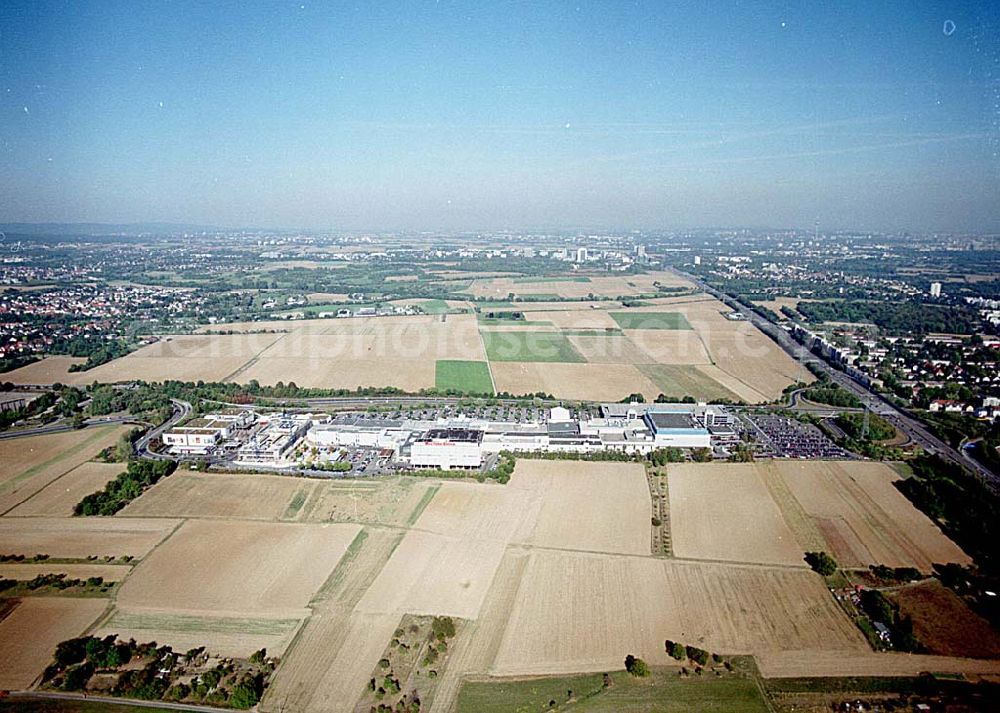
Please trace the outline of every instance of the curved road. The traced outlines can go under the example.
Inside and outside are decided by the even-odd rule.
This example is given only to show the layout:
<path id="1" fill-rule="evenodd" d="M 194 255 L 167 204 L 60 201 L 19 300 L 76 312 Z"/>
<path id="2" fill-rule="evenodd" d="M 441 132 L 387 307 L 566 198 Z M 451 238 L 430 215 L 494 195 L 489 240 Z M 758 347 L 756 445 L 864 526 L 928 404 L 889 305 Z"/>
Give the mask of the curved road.
<path id="1" fill-rule="evenodd" d="M 177 399 L 170 399 L 175 411 L 172 416 L 162 424 L 148 431 L 133 444 L 134 452 L 142 457 L 159 460 L 178 460 L 175 458 L 149 450 L 149 444 L 154 438 L 158 439 L 161 434 L 189 415 L 193 409 L 190 403 Z"/>

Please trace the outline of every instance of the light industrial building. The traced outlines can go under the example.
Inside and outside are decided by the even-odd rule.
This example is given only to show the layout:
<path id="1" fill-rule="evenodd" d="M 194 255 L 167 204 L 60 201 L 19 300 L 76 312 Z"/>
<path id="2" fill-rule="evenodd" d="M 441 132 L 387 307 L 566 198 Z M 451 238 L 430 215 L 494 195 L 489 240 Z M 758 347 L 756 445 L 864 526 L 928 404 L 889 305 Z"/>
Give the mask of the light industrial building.
<path id="1" fill-rule="evenodd" d="M 483 464 L 483 451 L 482 446 L 483 430 L 470 428 L 433 428 L 417 438 L 410 446 L 410 463 L 417 468 L 437 468 L 448 470 L 456 468 L 467 469 L 477 469 Z"/>

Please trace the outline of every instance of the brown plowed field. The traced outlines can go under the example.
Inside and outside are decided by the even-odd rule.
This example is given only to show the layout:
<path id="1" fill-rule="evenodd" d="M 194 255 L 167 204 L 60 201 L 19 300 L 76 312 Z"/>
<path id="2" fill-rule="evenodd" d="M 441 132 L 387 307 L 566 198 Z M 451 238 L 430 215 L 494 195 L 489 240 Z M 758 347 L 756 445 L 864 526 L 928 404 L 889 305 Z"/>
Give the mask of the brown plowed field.
<path id="1" fill-rule="evenodd" d="M 985 619 L 974 612 L 953 592 L 934 579 L 914 585 L 904 587 L 890 594 L 890 599 L 900 606 L 900 614 L 911 617 L 915 636 L 930 653 L 942 655 L 1000 659 L 1000 633 Z"/>

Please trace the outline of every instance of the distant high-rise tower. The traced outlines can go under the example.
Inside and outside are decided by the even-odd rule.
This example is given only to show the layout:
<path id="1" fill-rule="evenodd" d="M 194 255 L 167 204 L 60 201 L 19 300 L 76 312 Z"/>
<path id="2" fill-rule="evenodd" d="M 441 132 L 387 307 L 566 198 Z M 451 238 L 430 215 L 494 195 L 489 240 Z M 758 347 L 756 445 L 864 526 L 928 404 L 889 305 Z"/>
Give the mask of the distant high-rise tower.
<path id="1" fill-rule="evenodd" d="M 576 254 L 577 258 L 577 262 L 582 263 L 587 261 L 588 257 L 588 252 L 586 248 L 582 247 L 577 249 Z"/>
<path id="2" fill-rule="evenodd" d="M 694 265 L 701 265 L 701 256 L 694 256 Z"/>
<path id="3" fill-rule="evenodd" d="M 930 296 L 936 298 L 941 296 L 942 286 L 940 282 L 932 282 L 929 289 Z"/>
<path id="4" fill-rule="evenodd" d="M 639 258 L 646 258 L 646 247 L 643 245 L 636 245 L 636 253 Z"/>

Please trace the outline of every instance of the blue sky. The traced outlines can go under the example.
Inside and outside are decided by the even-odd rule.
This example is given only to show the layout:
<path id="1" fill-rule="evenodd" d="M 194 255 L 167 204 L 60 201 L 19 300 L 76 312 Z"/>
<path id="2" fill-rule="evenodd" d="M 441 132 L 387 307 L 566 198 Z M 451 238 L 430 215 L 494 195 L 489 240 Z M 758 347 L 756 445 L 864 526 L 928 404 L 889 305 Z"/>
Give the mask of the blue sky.
<path id="1" fill-rule="evenodd" d="M 512 227 L 667 228 L 716 226 L 825 226 L 833 228 L 1000 231 L 1000 2 L 450 2 L 21 2 L 6 0 L 0 12 L 0 221 L 175 221 L 223 225 L 349 229 L 482 229 Z"/>

